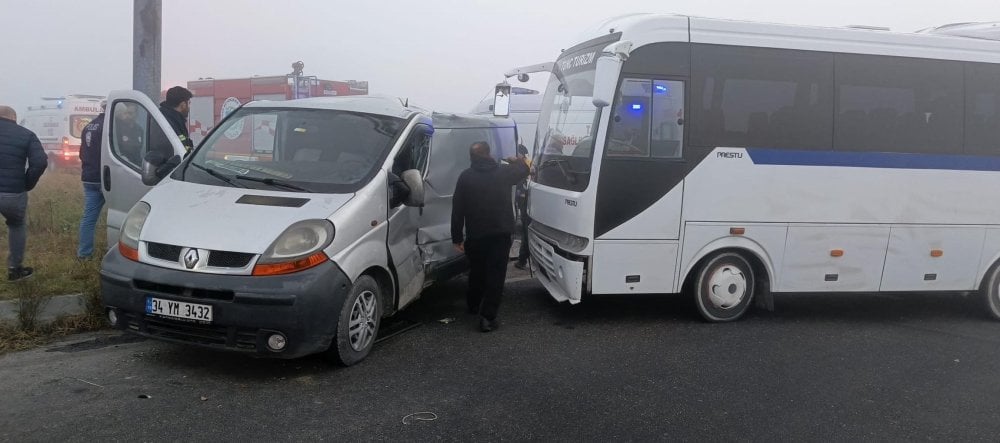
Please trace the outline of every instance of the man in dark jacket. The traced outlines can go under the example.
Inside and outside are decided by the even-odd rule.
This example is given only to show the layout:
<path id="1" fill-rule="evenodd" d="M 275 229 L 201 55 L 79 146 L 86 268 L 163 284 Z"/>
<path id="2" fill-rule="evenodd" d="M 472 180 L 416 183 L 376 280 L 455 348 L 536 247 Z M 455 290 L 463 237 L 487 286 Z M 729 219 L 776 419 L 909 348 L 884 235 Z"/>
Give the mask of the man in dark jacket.
<path id="1" fill-rule="evenodd" d="M 8 263 L 8 281 L 15 281 L 32 276 L 33 268 L 23 266 L 23 261 L 27 235 L 25 223 L 28 200 L 27 192 L 35 187 L 47 166 L 47 157 L 39 140 L 34 133 L 16 124 L 16 112 L 10 107 L 0 105 L 0 214 L 5 218 L 8 229 L 9 248 Z"/>
<path id="2" fill-rule="evenodd" d="M 92 258 L 94 247 L 95 227 L 105 201 L 101 188 L 101 151 L 104 120 L 104 104 L 102 104 L 102 113 L 87 125 L 81 133 L 81 145 L 79 153 L 81 164 L 81 179 L 83 183 L 84 199 L 84 208 L 79 229 L 79 235 L 77 257 L 83 261 Z"/>
<path id="3" fill-rule="evenodd" d="M 529 189 L 526 179 L 517 185 L 515 193 L 515 204 L 520 222 L 519 237 L 520 235 L 520 246 L 515 267 L 522 270 L 526 270 L 528 265 L 527 261 L 530 255 L 528 239 L 528 227 L 530 223 L 530 219 L 528 215 L 528 195 Z M 528 151 L 524 145 L 519 144 L 517 147 L 517 154 L 527 157 Z M 530 161 L 527 161 L 528 165 L 530 170 Z"/>
<path id="4" fill-rule="evenodd" d="M 476 142 L 470 147 L 471 167 L 460 175 L 454 192 L 451 228 L 453 242 L 458 250 L 465 253 L 470 262 L 469 286 L 467 296 L 467 306 L 470 312 L 480 314 L 480 327 L 483 332 L 489 332 L 497 327 L 497 316 L 502 296 L 514 228 L 511 199 L 511 188 L 528 177 L 529 169 L 523 156 L 508 160 L 509 165 L 502 166 L 490 156 L 490 146 L 485 142 Z"/>
<path id="5" fill-rule="evenodd" d="M 190 101 L 193 95 L 188 89 L 180 86 L 176 86 L 169 89 L 166 94 L 166 100 L 160 104 L 160 111 L 167 120 L 177 136 L 189 152 L 193 147 L 193 142 L 190 138 L 188 129 L 187 120 L 190 110 Z M 165 146 L 157 146 L 153 148 L 163 150 L 168 157 L 173 155 L 172 149 L 169 149 L 169 144 Z"/>

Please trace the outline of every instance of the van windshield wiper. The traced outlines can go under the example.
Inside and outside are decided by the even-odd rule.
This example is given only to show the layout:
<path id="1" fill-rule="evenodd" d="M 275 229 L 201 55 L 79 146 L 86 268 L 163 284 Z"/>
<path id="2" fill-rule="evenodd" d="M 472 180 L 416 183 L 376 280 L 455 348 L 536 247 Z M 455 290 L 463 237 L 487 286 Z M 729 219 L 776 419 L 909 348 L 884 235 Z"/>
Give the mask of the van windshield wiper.
<path id="1" fill-rule="evenodd" d="M 311 190 L 303 187 L 279 180 L 271 178 L 262 178 L 247 176 L 236 176 L 235 179 L 263 183 L 270 186 L 279 187 L 304 192 L 312 192 Z"/>
<path id="2" fill-rule="evenodd" d="M 246 186 L 240 185 L 230 178 L 225 175 L 218 172 L 212 169 L 207 168 L 203 166 L 193 162 L 191 162 L 190 165 L 195 167 L 222 181 L 227 183 L 234 187 L 246 188 Z"/>

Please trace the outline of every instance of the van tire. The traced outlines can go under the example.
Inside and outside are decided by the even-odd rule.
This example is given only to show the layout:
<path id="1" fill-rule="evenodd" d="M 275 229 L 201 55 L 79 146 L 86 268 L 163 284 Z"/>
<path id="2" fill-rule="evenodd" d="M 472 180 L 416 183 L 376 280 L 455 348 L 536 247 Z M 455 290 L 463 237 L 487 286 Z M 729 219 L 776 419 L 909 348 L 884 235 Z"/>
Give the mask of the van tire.
<path id="1" fill-rule="evenodd" d="M 709 322 L 727 322 L 734 321 L 742 317 L 748 310 L 753 300 L 757 286 L 754 269 L 750 261 L 740 253 L 734 252 L 721 252 L 703 261 L 693 285 L 693 290 L 697 308 L 703 319 Z"/>
<path id="2" fill-rule="evenodd" d="M 344 366 L 351 366 L 365 359 L 370 352 L 378 335 L 383 308 L 381 288 L 375 279 L 368 275 L 362 275 L 354 284 L 341 309 L 335 337 L 327 353 L 330 358 L 337 363 Z"/>
<path id="3" fill-rule="evenodd" d="M 995 320 L 1000 320 L 1000 263 L 995 263 L 988 271 L 985 276 L 980 291 L 980 295 L 987 313 Z"/>

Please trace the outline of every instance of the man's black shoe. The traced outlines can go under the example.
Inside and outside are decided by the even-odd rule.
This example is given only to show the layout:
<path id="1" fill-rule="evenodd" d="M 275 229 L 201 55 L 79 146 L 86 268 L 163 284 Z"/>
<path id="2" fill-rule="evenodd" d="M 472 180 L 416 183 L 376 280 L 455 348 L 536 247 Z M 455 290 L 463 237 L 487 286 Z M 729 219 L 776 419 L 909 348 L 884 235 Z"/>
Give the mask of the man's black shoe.
<path id="1" fill-rule="evenodd" d="M 490 332 L 498 328 L 498 323 L 495 319 L 491 321 L 483 317 L 480 322 L 480 330 L 485 333 Z"/>
<path id="2" fill-rule="evenodd" d="M 18 267 L 16 268 L 8 268 L 8 281 L 12 282 L 22 280 L 27 278 L 33 275 L 33 268 L 29 267 Z"/>
<path id="3" fill-rule="evenodd" d="M 519 261 L 514 264 L 514 267 L 520 270 L 527 270 L 527 264 L 528 263 Z"/>

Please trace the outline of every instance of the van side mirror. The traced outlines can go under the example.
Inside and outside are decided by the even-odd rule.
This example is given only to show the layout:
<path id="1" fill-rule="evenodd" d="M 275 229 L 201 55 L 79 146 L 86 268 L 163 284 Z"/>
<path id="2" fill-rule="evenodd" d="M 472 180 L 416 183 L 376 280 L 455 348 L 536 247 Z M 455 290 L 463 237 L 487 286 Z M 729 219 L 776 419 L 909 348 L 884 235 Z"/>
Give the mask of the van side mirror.
<path id="1" fill-rule="evenodd" d="M 500 84 L 496 85 L 495 92 L 493 110 L 493 115 L 499 117 L 507 117 L 510 113 L 510 102 L 511 86 L 505 82 Z"/>
<path id="2" fill-rule="evenodd" d="M 403 171 L 400 177 L 410 190 L 404 202 L 405 206 L 416 207 L 424 207 L 424 198 L 425 192 L 424 183 L 421 171 L 414 169 Z"/>
<path id="3" fill-rule="evenodd" d="M 177 155 L 168 158 L 164 153 L 153 151 L 146 154 L 144 158 L 141 173 L 141 179 L 143 184 L 147 186 L 153 186 L 158 183 L 181 162 L 181 157 Z"/>

